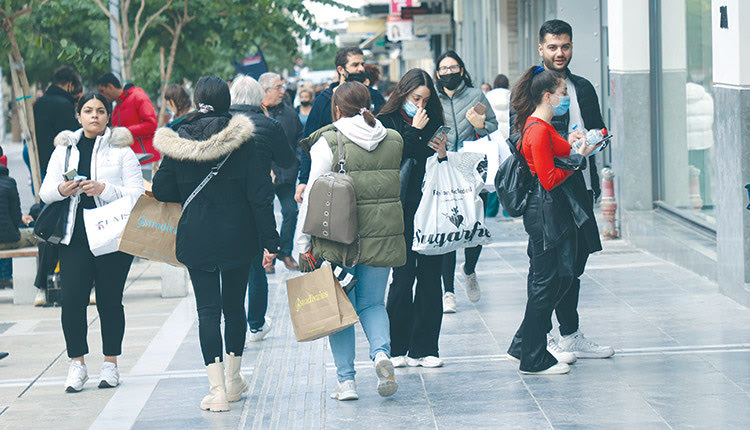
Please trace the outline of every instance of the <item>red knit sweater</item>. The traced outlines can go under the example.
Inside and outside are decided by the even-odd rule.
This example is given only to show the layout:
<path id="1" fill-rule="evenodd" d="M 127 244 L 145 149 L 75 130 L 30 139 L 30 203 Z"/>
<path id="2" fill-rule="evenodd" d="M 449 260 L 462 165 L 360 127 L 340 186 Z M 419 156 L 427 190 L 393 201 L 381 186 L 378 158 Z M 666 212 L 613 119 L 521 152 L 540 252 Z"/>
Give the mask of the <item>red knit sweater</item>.
<path id="1" fill-rule="evenodd" d="M 571 148 L 568 142 L 558 134 L 552 125 L 539 118 L 530 116 L 525 123 L 525 130 L 521 151 L 525 158 L 532 173 L 537 175 L 542 186 L 547 190 L 551 190 L 563 182 L 572 175 L 574 171 L 555 168 L 553 157 L 566 157 L 570 155 Z M 533 122 L 537 123 L 529 126 Z"/>

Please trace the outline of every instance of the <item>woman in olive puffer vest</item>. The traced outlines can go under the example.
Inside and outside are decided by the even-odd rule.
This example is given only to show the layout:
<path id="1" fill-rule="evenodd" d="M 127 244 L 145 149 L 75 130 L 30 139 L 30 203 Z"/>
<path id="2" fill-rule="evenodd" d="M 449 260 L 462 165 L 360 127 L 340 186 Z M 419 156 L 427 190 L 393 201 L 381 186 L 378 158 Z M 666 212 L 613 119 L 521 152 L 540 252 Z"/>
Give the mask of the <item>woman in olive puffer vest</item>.
<path id="1" fill-rule="evenodd" d="M 366 86 L 356 82 L 347 82 L 337 88 L 332 99 L 332 111 L 334 123 L 315 132 L 308 138 L 308 142 L 314 142 L 310 148 L 311 163 L 310 184 L 318 177 L 326 173 L 339 170 L 337 136 L 340 132 L 345 151 L 346 171 L 353 179 L 357 203 L 359 239 L 351 246 L 312 237 L 301 232 L 305 222 L 310 186 L 304 194 L 297 227 L 296 246 L 301 251 L 300 266 L 302 271 L 312 269 L 310 262 L 325 260 L 337 265 L 354 266 L 347 271 L 359 280 L 348 295 L 359 317 L 370 344 L 370 358 L 373 362 L 378 376 L 378 393 L 382 396 L 391 396 L 398 389 L 390 356 L 389 322 L 384 303 L 386 286 L 390 268 L 405 265 L 406 250 L 403 234 L 403 213 L 400 198 L 399 172 L 403 143 L 399 133 L 386 129 L 369 111 L 371 100 Z M 337 369 L 338 384 L 331 397 L 340 400 L 353 400 L 358 398 L 354 381 L 355 338 L 353 326 L 329 336 L 329 340 Z"/>

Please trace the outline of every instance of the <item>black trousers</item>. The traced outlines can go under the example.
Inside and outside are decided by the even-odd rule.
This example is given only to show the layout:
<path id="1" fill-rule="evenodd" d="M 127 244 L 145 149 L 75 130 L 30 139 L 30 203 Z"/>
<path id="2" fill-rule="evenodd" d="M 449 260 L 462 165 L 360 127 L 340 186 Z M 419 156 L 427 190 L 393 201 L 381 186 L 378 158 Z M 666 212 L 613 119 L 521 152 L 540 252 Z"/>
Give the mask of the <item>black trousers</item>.
<path id="1" fill-rule="evenodd" d="M 527 302 L 523 320 L 512 341 L 508 350 L 508 354 L 521 359 L 520 371 L 540 371 L 548 368 L 558 362 L 546 349 L 546 335 L 551 328 L 551 316 L 553 310 L 567 292 L 572 282 L 573 277 L 561 275 L 560 266 L 570 264 L 570 259 L 576 254 L 577 238 L 575 231 L 571 231 L 558 245 L 545 250 L 539 203 L 539 199 L 531 197 L 524 215 L 524 226 L 529 236 L 527 251 L 530 259 L 529 274 L 527 278 Z"/>
<path id="2" fill-rule="evenodd" d="M 91 290 L 95 283 L 96 305 L 100 321 L 104 356 L 120 356 L 125 327 L 125 316 L 122 301 L 125 284 L 134 256 L 119 252 L 94 257 L 89 248 L 83 223 L 76 220 L 73 236 L 69 245 L 59 245 L 58 249 L 60 261 L 60 270 L 62 294 L 62 326 L 69 358 L 83 356 L 89 352 L 87 341 L 87 318 L 86 314 Z"/>
<path id="3" fill-rule="evenodd" d="M 454 293 L 455 272 L 456 260 L 456 252 L 454 251 L 443 255 L 442 270 L 442 278 L 445 292 L 449 292 Z M 470 274 L 474 273 L 482 248 L 481 244 L 478 246 L 464 249 L 465 261 L 465 273 Z M 487 192 L 483 192 L 479 194 L 483 202 L 483 210 L 486 210 L 487 204 Z"/>
<path id="4" fill-rule="evenodd" d="M 564 294 L 562 298 L 555 308 L 555 314 L 560 325 L 560 335 L 567 336 L 575 332 L 579 329 L 579 315 L 577 309 L 579 300 L 580 286 L 580 277 L 583 273 L 589 256 L 588 247 L 585 242 L 585 238 L 581 230 L 577 230 L 577 250 L 574 271 L 575 276 L 568 291 Z M 590 196 L 593 203 L 593 192 L 589 191 Z M 548 331 L 552 329 L 551 322 Z"/>
<path id="5" fill-rule="evenodd" d="M 405 215 L 405 238 L 407 245 L 407 260 L 405 265 L 393 269 L 393 279 L 389 289 L 386 308 L 389 317 L 391 342 L 391 356 L 408 355 L 413 358 L 419 358 L 427 356 L 438 356 L 438 341 L 442 320 L 442 292 L 440 280 L 443 255 L 430 256 L 419 254 L 411 250 L 414 212 L 410 210 Z M 413 290 L 416 279 L 416 291 Z"/>
<path id="6" fill-rule="evenodd" d="M 244 348 L 246 330 L 246 322 L 244 302 L 249 278 L 250 263 L 244 267 L 211 272 L 198 269 L 188 268 L 194 290 L 199 321 L 199 338 L 205 365 L 213 364 L 217 356 L 223 362 L 221 330 L 220 326 L 222 312 L 224 316 L 225 328 L 224 339 L 227 354 L 233 353 L 237 356 L 241 356 Z"/>

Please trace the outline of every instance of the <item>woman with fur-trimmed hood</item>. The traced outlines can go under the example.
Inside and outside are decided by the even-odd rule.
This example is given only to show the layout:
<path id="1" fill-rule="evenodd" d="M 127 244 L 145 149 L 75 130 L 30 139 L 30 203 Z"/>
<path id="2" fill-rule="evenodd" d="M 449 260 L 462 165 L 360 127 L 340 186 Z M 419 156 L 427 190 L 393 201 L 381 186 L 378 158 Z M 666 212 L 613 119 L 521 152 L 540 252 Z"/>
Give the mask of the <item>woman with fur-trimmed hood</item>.
<path id="1" fill-rule="evenodd" d="M 200 78 L 195 87 L 194 102 L 200 111 L 188 115 L 177 132 L 167 128 L 158 129 L 153 143 L 163 156 L 163 161 L 154 178 L 153 193 L 156 200 L 182 203 L 183 213 L 178 226 L 176 249 L 177 259 L 187 266 L 194 289 L 198 313 L 200 343 L 210 385 L 210 392 L 201 402 L 200 408 L 217 412 L 229 410 L 229 402 L 239 401 L 243 392 L 247 391 L 247 382 L 240 372 L 246 332 L 246 324 L 244 302 L 252 259 L 261 251 L 259 243 L 265 248 L 263 266 L 271 266 L 278 250 L 279 242 L 273 211 L 273 191 L 269 172 L 264 169 L 252 142 L 255 126 L 249 118 L 243 115 L 230 116 L 230 93 L 226 82 L 215 76 Z M 217 174 L 186 205 L 186 201 L 202 182 L 224 160 Z M 226 353 L 222 362 L 222 340 L 220 324 L 223 309 L 225 323 L 224 344 Z"/>
<path id="2" fill-rule="evenodd" d="M 89 378 L 83 356 L 88 353 L 86 309 L 89 303 L 89 295 L 95 283 L 97 310 L 100 318 L 104 360 L 101 368 L 99 388 L 117 387 L 120 379 L 116 359 L 120 355 L 125 326 L 124 310 L 122 300 L 125 282 L 133 259 L 131 255 L 120 252 L 94 256 L 90 250 L 83 217 L 83 209 L 90 209 L 103 206 L 125 196 L 131 196 L 135 201 L 144 191 L 143 180 L 139 163 L 130 146 L 134 139 L 126 128 L 108 128 L 112 105 L 101 95 L 92 93 L 83 96 L 77 107 L 77 117 L 83 128 L 76 131 L 63 131 L 54 139 L 55 149 L 51 156 L 40 191 L 40 199 L 49 204 L 67 199 L 69 207 L 65 234 L 60 243 L 59 250 L 61 285 L 63 291 L 62 310 L 62 324 L 68 355 L 71 361 L 65 386 L 67 392 L 79 392 Z M 66 172 L 77 176 L 65 178 Z"/>

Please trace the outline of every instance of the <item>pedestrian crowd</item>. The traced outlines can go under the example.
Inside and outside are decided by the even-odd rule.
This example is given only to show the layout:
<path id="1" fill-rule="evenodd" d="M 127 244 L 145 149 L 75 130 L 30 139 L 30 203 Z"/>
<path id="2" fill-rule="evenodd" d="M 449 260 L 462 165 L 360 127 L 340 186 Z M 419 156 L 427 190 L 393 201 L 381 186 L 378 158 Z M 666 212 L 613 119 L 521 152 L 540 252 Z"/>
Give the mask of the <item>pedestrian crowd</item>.
<path id="1" fill-rule="evenodd" d="M 438 57 L 435 70 L 409 69 L 391 89 L 387 99 L 378 91 L 379 68 L 366 62 L 360 48 L 341 48 L 334 57 L 338 80 L 320 92 L 308 85 L 291 92 L 280 75 L 268 72 L 255 79 L 241 74 L 228 82 L 216 76 L 201 76 L 190 93 L 183 85 L 169 84 L 163 98 L 169 117 L 162 128 L 146 91 L 107 72 L 97 82 L 98 92 L 83 94 L 80 76 L 67 65 L 55 71 L 52 84 L 33 105 L 42 181 L 39 195 L 43 204 L 22 215 L 16 183 L 0 165 L 0 248 L 39 246 L 36 305 L 51 301 L 47 288 L 57 278 L 62 289 L 62 324 L 70 365 L 65 390 L 78 393 L 88 381 L 86 305 L 95 303 L 100 317 L 103 360 L 98 388 L 117 387 L 121 381 L 117 365 L 125 330 L 123 289 L 134 256 L 114 250 L 103 253 L 93 246 L 86 211 L 142 196 L 149 180 L 154 199 L 182 205 L 175 247 L 176 259 L 188 268 L 196 301 L 200 344 L 210 388 L 199 407 L 213 411 L 226 411 L 249 387 L 240 370 L 245 341 L 263 341 L 274 327 L 267 315 L 268 277 L 276 273 L 276 259 L 289 271 L 310 272 L 330 263 L 340 280 L 366 334 L 381 397 L 397 392 L 396 367 L 442 367 L 439 342 L 443 313 L 457 313 L 455 290 L 456 270 L 472 303 L 482 300 L 477 264 L 490 235 L 482 227 L 483 219 L 499 212 L 497 193 L 484 185 L 496 179 L 485 158 L 471 156 L 470 142 L 509 142 L 528 167 L 533 182 L 524 198 L 523 224 L 528 236 L 527 308 L 506 353 L 525 375 L 567 374 L 578 358 L 610 358 L 615 350 L 587 339 L 580 330 L 578 308 L 581 278 L 589 255 L 601 249 L 593 205 L 601 192 L 594 155 L 602 146 L 586 143 L 586 130 L 605 129 L 593 84 L 571 71 L 572 27 L 561 20 L 545 21 L 539 32 L 540 64 L 529 67 L 512 87 L 505 74 L 477 87 L 459 54 L 449 50 Z M 354 242 L 343 243 L 309 232 L 306 221 L 319 206 L 315 183 L 336 174 L 345 175 L 354 191 L 357 223 Z M 328 335 L 338 382 L 330 397 L 343 401 L 357 399 L 354 326 Z M 481 183 L 466 197 L 456 197 L 453 214 L 431 209 L 437 192 L 425 191 L 444 174 Z M 440 234 L 433 227 L 429 251 L 416 245 L 429 228 L 427 218 L 453 223 L 468 245 L 439 248 Z M 58 240 L 34 240 L 28 228 L 58 207 L 63 222 Z M 273 208 L 278 198 L 282 223 L 278 231 Z M 559 323 L 559 336 L 552 333 L 552 313 Z M 472 223 L 457 207 L 471 207 Z M 463 249 L 463 264 L 456 268 L 458 249 Z"/>

